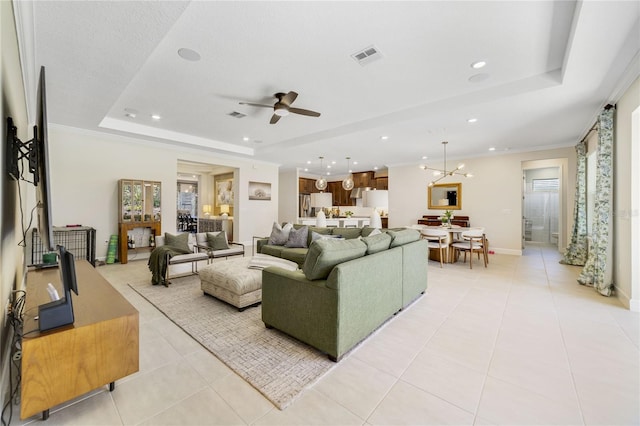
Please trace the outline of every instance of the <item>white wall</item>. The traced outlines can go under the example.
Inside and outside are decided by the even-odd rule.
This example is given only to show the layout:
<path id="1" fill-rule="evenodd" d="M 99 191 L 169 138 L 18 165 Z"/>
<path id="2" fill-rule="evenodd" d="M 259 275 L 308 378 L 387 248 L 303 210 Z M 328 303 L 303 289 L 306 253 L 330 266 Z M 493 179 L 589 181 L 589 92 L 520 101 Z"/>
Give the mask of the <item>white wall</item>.
<path id="1" fill-rule="evenodd" d="M 297 170 L 280 171 L 279 178 L 280 185 L 279 194 L 279 212 L 278 219 L 279 223 L 286 222 L 297 223 L 298 209 L 299 179 Z"/>
<path id="2" fill-rule="evenodd" d="M 626 306 L 635 311 L 640 311 L 640 277 L 638 273 L 638 261 L 640 254 L 638 246 L 640 222 L 639 202 L 640 184 L 638 180 L 638 170 L 640 166 L 640 114 L 636 112 L 640 106 L 640 79 L 636 79 L 617 103 L 616 110 L 614 153 L 614 180 L 613 239 L 614 243 L 613 252 L 613 280 L 617 291 L 617 295 Z M 633 116 L 636 110 L 635 123 Z M 634 124 L 635 131 L 631 132 Z"/>
<path id="3" fill-rule="evenodd" d="M 143 179 L 162 182 L 162 232 L 176 232 L 176 196 L 177 162 L 181 160 L 215 164 L 238 168 L 236 185 L 237 209 L 234 213 L 234 239 L 250 244 L 252 235 L 263 235 L 270 231 L 272 222 L 278 218 L 278 167 L 268 163 L 232 158 L 205 152 L 173 147 L 164 144 L 61 126 L 49 125 L 52 208 L 52 217 L 55 225 L 78 224 L 95 227 L 97 236 L 96 256 L 102 259 L 106 254 L 105 241 L 113 234 L 117 234 L 117 180 L 123 178 Z M 249 181 L 272 182 L 272 201 L 248 201 L 248 185 Z"/>
<path id="4" fill-rule="evenodd" d="M 453 214 L 469 215 L 472 226 L 484 226 L 493 250 L 500 253 L 521 254 L 522 216 L 522 172 L 523 162 L 536 160 L 566 158 L 568 164 L 565 181 L 565 202 L 568 208 L 561 221 L 566 234 L 570 228 L 574 198 L 576 166 L 575 148 L 570 147 L 558 149 L 523 153 L 501 154 L 471 159 L 461 159 L 465 164 L 465 169 L 473 173 L 474 178 L 445 178 L 443 182 L 462 182 L 462 208 Z M 389 227 L 396 227 L 414 224 L 425 214 L 441 214 L 443 210 L 427 210 L 427 187 L 430 176 L 416 165 L 389 167 Z"/>

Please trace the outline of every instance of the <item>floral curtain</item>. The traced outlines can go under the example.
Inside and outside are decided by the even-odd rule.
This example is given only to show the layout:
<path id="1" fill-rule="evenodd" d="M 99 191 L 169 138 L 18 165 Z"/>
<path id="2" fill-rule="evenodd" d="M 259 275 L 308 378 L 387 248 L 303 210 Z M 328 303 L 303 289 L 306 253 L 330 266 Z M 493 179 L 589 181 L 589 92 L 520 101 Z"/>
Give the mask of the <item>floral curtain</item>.
<path id="1" fill-rule="evenodd" d="M 598 150 L 597 157 L 595 206 L 592 227 L 591 245 L 589 249 L 586 263 L 578 279 L 581 284 L 592 286 L 602 295 L 610 296 L 613 290 L 611 260 L 612 244 L 610 237 L 612 233 L 612 197 L 613 179 L 614 107 L 607 106 L 599 116 Z"/>
<path id="2" fill-rule="evenodd" d="M 586 207 L 586 163 L 587 159 L 586 154 L 586 141 L 584 140 L 576 145 L 577 163 L 576 192 L 574 208 L 574 220 L 570 243 L 566 250 L 560 263 L 564 264 L 573 265 L 584 266 L 587 258 L 587 230 Z"/>

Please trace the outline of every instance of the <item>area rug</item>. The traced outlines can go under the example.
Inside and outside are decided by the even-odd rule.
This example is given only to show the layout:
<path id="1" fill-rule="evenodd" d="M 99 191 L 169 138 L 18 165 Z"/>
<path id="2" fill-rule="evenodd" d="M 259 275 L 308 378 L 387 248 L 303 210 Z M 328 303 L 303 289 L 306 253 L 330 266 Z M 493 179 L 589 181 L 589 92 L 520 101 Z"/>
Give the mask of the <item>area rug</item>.
<path id="1" fill-rule="evenodd" d="M 236 308 L 203 293 L 200 287 L 200 280 L 198 276 L 171 279 L 173 283 L 168 287 L 151 285 L 150 282 L 128 284 L 138 293 L 256 389 L 281 410 L 285 408 L 302 392 L 336 365 L 324 354 L 274 329 L 267 329 L 261 319 L 261 307 L 251 307 L 240 313 Z"/>

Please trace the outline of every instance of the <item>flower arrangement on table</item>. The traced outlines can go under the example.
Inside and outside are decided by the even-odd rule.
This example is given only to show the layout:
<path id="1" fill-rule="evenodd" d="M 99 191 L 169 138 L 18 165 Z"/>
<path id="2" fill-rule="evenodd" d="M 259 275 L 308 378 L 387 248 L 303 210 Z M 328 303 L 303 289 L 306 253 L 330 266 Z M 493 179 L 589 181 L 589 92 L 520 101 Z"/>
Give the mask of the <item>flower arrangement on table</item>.
<path id="1" fill-rule="evenodd" d="M 351 211 L 345 211 L 345 213 L 344 213 L 347 218 L 351 218 L 351 217 L 353 214 L 353 212 Z"/>
<path id="2" fill-rule="evenodd" d="M 441 219 L 443 226 L 450 226 L 451 224 L 451 220 L 452 220 L 454 216 L 452 211 L 450 210 L 446 210 L 441 217 Z"/>

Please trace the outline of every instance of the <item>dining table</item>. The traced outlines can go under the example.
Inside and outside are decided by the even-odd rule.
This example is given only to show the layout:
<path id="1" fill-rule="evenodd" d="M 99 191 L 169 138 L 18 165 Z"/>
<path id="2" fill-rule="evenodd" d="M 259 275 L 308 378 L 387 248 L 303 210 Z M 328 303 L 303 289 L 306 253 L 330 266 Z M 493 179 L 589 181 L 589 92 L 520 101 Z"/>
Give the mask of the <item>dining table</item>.
<path id="1" fill-rule="evenodd" d="M 472 229 L 471 227 L 462 227 L 458 225 L 442 226 L 433 226 L 417 224 L 413 224 L 404 227 L 410 229 L 415 229 L 419 231 L 426 229 L 433 229 L 444 230 L 448 232 L 448 239 L 445 241 L 448 248 L 446 258 L 442 260 L 445 263 L 453 263 L 457 260 L 454 257 L 454 251 L 450 244 L 456 241 L 458 236 L 463 232 Z M 440 251 L 436 249 L 430 249 L 429 254 L 429 259 L 440 262 Z"/>

